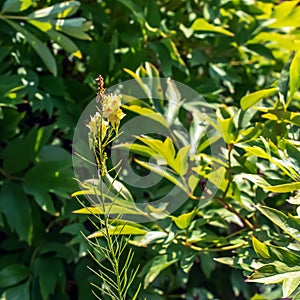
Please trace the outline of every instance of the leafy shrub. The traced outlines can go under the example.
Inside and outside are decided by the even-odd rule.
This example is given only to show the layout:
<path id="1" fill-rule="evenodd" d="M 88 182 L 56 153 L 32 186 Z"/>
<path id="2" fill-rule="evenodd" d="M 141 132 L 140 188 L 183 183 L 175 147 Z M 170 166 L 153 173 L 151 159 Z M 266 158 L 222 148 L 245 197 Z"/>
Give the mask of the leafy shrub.
<path id="1" fill-rule="evenodd" d="M 299 176 L 299 92 L 299 52 L 289 62 L 290 53 L 299 48 L 298 1 L 181 1 L 90 1 L 59 3 L 51 1 L 46 4 L 40 2 L 0 0 L 0 49 L 1 166 L 0 217 L 1 234 L 0 283 L 2 297 L 17 299 L 22 292 L 22 299 L 88 299 L 92 297 L 89 284 L 97 280 L 85 266 L 94 266 L 93 260 L 86 256 L 88 245 L 79 231 L 89 234 L 92 229 L 84 216 L 71 213 L 80 207 L 70 196 L 77 188 L 73 179 L 70 150 L 75 125 L 86 104 L 95 96 L 94 78 L 101 73 L 110 85 L 131 77 L 135 78 L 160 74 L 186 84 L 202 95 L 210 105 L 215 122 L 210 125 L 219 140 L 224 139 L 226 146 L 221 161 L 213 160 L 206 145 L 217 142 L 201 135 L 195 156 L 202 157 L 203 165 L 193 173 L 204 179 L 193 191 L 200 194 L 209 173 L 224 178 L 215 198 L 199 208 L 194 198 L 167 219 L 142 225 L 147 235 L 131 238 L 136 259 L 144 268 L 137 276 L 145 287 L 140 296 L 153 299 L 185 298 L 224 299 L 275 299 L 281 297 L 281 288 L 243 283 L 246 274 L 253 281 L 258 279 L 251 271 L 258 268 L 262 283 L 284 281 L 283 295 L 296 297 L 297 277 L 293 280 L 285 280 L 291 272 L 299 272 L 293 264 L 297 259 L 296 230 L 298 222 L 286 213 L 296 214 L 295 207 L 286 202 L 287 197 L 293 205 L 298 205 L 297 195 Z M 155 150 L 152 142 L 145 139 L 138 142 L 144 146 L 144 152 L 138 154 L 135 164 L 141 175 L 154 166 L 147 164 L 147 155 Z M 146 195 L 137 189 L 130 189 L 135 198 L 155 199 L 166 191 L 161 187 Z M 189 124 L 186 112 L 182 110 L 172 116 L 192 133 L 193 127 Z M 142 104 L 167 121 L 166 106 L 158 107 L 149 102 Z M 128 119 L 132 118 L 141 112 L 142 103 L 137 107 L 127 106 Z M 276 280 L 266 276 L 271 264 L 274 276 L 280 267 L 283 272 Z M 179 183 L 166 177 L 162 184 L 166 190 Z M 160 139 L 161 143 L 176 144 L 172 138 Z M 236 266 L 243 271 L 228 268 L 217 261 Z M 174 161 L 169 160 L 169 169 L 176 172 Z M 286 257 L 285 266 L 280 265 L 279 255 Z M 287 227 L 280 226 L 278 217 L 287 222 Z M 87 23 L 84 19 L 93 21 L 93 28 Z M 189 168 L 193 166 L 188 156 Z M 156 153 L 170 157 L 168 153 Z"/>

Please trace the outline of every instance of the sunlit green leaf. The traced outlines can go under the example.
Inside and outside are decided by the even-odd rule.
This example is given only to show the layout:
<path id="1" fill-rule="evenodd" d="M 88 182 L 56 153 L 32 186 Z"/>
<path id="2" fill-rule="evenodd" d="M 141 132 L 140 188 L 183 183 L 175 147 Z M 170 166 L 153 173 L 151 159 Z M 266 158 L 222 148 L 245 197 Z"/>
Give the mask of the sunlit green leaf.
<path id="1" fill-rule="evenodd" d="M 175 170 L 177 170 L 178 174 L 182 176 L 186 174 L 188 171 L 188 161 L 191 147 L 190 144 L 179 149 L 179 151 L 178 151 L 174 162 Z"/>
<path id="2" fill-rule="evenodd" d="M 296 182 L 288 183 L 277 185 L 272 185 L 267 182 L 264 178 L 258 175 L 250 174 L 243 174 L 242 177 L 249 180 L 262 188 L 269 191 L 277 193 L 285 193 L 294 191 L 300 189 L 300 182 Z"/>
<path id="3" fill-rule="evenodd" d="M 196 211 L 194 210 L 188 213 L 181 214 L 181 215 L 177 217 L 173 216 L 171 216 L 172 220 L 174 221 L 178 228 L 182 229 L 186 229 L 190 224 L 194 217 L 196 213 Z"/>
<path id="4" fill-rule="evenodd" d="M 212 25 L 213 24 L 208 23 L 205 19 L 201 18 L 199 18 L 195 20 L 191 27 L 193 30 L 202 31 L 206 31 L 211 32 L 218 33 L 230 36 L 234 36 L 235 35 L 231 32 L 221 27 Z"/>
<path id="5" fill-rule="evenodd" d="M 283 283 L 282 290 L 283 288 L 283 297 L 287 297 L 291 295 L 300 284 L 300 275 L 299 272 L 297 277 L 292 276 L 286 279 Z"/>
<path id="6" fill-rule="evenodd" d="M 163 152 L 164 150 L 165 155 L 164 156 L 165 158 L 170 157 L 173 159 L 175 156 L 175 149 L 174 145 L 172 141 L 168 136 L 163 143 Z M 156 147 L 154 148 L 160 151 L 156 151 L 159 153 L 162 151 L 160 148 L 160 150 L 158 149 Z M 143 142 L 145 142 L 145 139 L 143 139 Z"/>
<path id="7" fill-rule="evenodd" d="M 271 258 L 275 261 L 283 261 L 289 266 L 298 265 L 300 262 L 300 256 L 293 251 L 293 252 L 287 248 L 285 247 L 273 246 L 275 245 L 268 244 L 267 247 L 268 247 L 268 251 L 270 255 L 270 259 Z"/>
<path id="8" fill-rule="evenodd" d="M 300 16 L 300 10 L 298 6 L 296 5 L 300 3 L 296 0 L 291 0 L 293 1 L 285 1 L 274 7 L 274 11 L 272 17 L 274 21 L 274 22 L 270 24 L 271 29 L 272 28 L 281 28 L 285 27 L 292 26 L 296 27 L 297 22 Z"/>
<path id="9" fill-rule="evenodd" d="M 258 91 L 251 93 L 245 96 L 241 99 L 241 107 L 244 111 L 245 110 L 251 107 L 259 101 L 263 99 L 264 98 L 271 96 L 277 92 L 278 88 L 277 87 L 275 88 L 271 88 Z"/>
<path id="10" fill-rule="evenodd" d="M 268 248 L 265 244 L 261 242 L 253 236 L 252 237 L 252 243 L 255 251 L 260 257 L 265 258 L 270 258 L 270 254 L 269 253 Z"/>
<path id="11" fill-rule="evenodd" d="M 130 225 L 124 224 L 126 225 L 123 225 L 113 226 L 109 228 L 109 234 L 112 235 L 143 235 L 147 233 L 148 231 L 142 228 L 137 227 Z M 97 231 L 88 236 L 88 238 L 102 237 L 103 236 L 107 234 L 104 228 L 103 230 Z"/>
<path id="12" fill-rule="evenodd" d="M 116 204 L 112 204 L 108 203 L 104 205 L 104 209 L 102 206 L 98 205 L 94 207 L 87 207 L 79 209 L 74 211 L 74 213 L 81 214 L 97 214 L 95 215 L 102 214 L 108 214 L 108 213 L 113 216 L 118 215 L 116 216 L 129 214 L 138 215 L 145 215 L 145 213 L 141 211 L 136 207 L 132 205 L 133 206 L 123 206 Z M 87 194 L 83 193 L 81 194 L 85 195 Z M 78 193 L 75 194 L 78 195 Z"/>
<path id="13" fill-rule="evenodd" d="M 300 86 L 300 51 L 298 51 L 293 59 L 291 63 L 290 70 L 290 90 L 291 98 Z M 300 15 L 300 9 L 299 11 L 299 17 Z M 294 2 L 296 2 L 295 0 Z"/>
<path id="14" fill-rule="evenodd" d="M 255 282 L 267 284 L 283 283 L 283 297 L 287 297 L 299 286 L 300 282 L 300 272 L 299 267 L 289 267 L 284 264 L 285 263 L 277 262 L 276 263 L 265 265 L 255 271 L 247 280 L 247 282 Z"/>
<path id="15" fill-rule="evenodd" d="M 258 206 L 259 211 L 267 217 L 275 224 L 283 230 L 288 234 L 297 240 L 300 241 L 300 220 L 297 218 L 290 216 L 285 215 L 284 213 L 273 208 L 271 208 L 264 206 Z"/>
<path id="16" fill-rule="evenodd" d="M 233 130 L 234 132 L 234 127 L 233 116 L 225 119 L 221 117 L 221 116 L 217 111 L 217 120 L 220 127 L 220 132 L 223 136 L 224 140 L 227 144 L 230 144 L 234 142 L 235 134 L 234 136 Z"/>
<path id="17" fill-rule="evenodd" d="M 267 159 L 271 158 L 270 157 L 270 155 L 263 150 L 263 149 L 257 146 L 243 146 L 243 148 L 247 153 L 247 155 L 255 155 L 255 156 Z"/>
<path id="18" fill-rule="evenodd" d="M 151 109 L 134 105 L 126 106 L 128 105 L 125 105 L 121 106 L 125 109 L 133 112 L 151 119 L 161 124 L 165 127 L 168 128 L 169 126 L 167 122 L 163 116 L 159 113 L 158 113 Z"/>

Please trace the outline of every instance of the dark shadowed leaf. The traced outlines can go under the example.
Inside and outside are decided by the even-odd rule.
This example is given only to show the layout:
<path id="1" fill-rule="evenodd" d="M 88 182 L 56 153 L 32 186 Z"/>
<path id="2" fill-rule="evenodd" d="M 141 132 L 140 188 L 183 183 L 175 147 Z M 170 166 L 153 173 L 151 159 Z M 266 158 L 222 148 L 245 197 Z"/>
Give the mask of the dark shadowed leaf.
<path id="1" fill-rule="evenodd" d="M 30 273 L 30 271 L 26 266 L 18 264 L 13 264 L 3 268 L 0 272 L 0 288 L 8 287 L 9 286 L 14 285 L 24 280 L 29 277 Z"/>
<path id="2" fill-rule="evenodd" d="M 35 1 L 29 0 L 24 1 L 22 0 L 6 0 L 3 5 L 1 13 L 13 12 L 17 12 L 25 10 L 31 6 L 34 2 Z"/>
<path id="3" fill-rule="evenodd" d="M 8 20 L 4 20 L 13 27 L 16 31 L 21 32 L 25 36 L 27 41 L 32 47 L 36 52 L 47 67 L 51 73 L 55 76 L 57 75 L 57 67 L 56 62 L 54 57 L 47 46 L 42 42 L 34 35 L 24 28 L 24 27 L 13 21 Z"/>
<path id="4" fill-rule="evenodd" d="M 51 294 L 53 294 L 56 286 L 59 282 L 63 287 L 65 283 L 65 273 L 64 268 L 62 262 L 58 258 L 52 257 L 37 257 L 34 262 L 33 268 L 39 279 L 39 283 L 43 300 L 47 300 Z"/>
<path id="5" fill-rule="evenodd" d="M 12 231 L 16 232 L 21 240 L 27 241 L 28 244 L 30 244 L 32 239 L 33 229 L 32 219 L 32 215 L 30 203 L 28 198 L 25 194 L 21 184 L 16 182 L 10 181 L 4 181 L 0 194 L 0 209 L 4 214 L 9 225 Z"/>
<path id="6" fill-rule="evenodd" d="M 5 299 L 15 300 L 19 300 L 20 299 L 20 295 L 22 295 L 22 300 L 30 300 L 30 282 L 29 280 L 24 283 L 12 287 L 4 291 L 6 292 L 2 293 L 5 295 Z"/>

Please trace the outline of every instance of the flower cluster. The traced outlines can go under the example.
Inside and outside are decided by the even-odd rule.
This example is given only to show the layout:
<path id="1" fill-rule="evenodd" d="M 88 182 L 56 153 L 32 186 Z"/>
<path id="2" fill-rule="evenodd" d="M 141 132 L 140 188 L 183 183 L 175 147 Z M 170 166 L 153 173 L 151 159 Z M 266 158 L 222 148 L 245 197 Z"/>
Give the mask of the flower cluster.
<path id="1" fill-rule="evenodd" d="M 91 119 L 87 125 L 87 126 L 89 129 L 89 145 L 91 149 L 94 149 L 96 144 L 95 144 L 97 140 L 102 142 L 106 134 L 108 126 L 108 122 L 104 120 L 99 112 L 95 112 L 97 113 L 93 116 L 91 116 Z"/>
<path id="2" fill-rule="evenodd" d="M 104 83 L 102 76 L 98 76 L 96 80 L 98 84 L 98 91 L 96 101 L 101 103 L 99 108 L 98 106 L 98 112 L 93 116 L 91 116 L 91 119 L 87 125 L 89 129 L 89 142 L 90 148 L 101 148 L 99 144 L 105 144 L 104 139 L 106 136 L 110 125 L 111 125 L 111 129 L 108 134 L 109 137 L 113 129 L 117 135 L 121 119 L 125 116 L 125 115 L 121 109 L 121 100 L 122 96 L 117 94 L 105 94 Z"/>
<path id="3" fill-rule="evenodd" d="M 102 107 L 103 117 L 107 119 L 115 130 L 117 131 L 118 127 L 119 127 L 120 121 L 125 115 L 122 111 L 120 107 L 121 105 L 121 100 L 122 96 L 120 95 L 113 94 L 109 94 L 107 95 L 103 95 L 102 98 Z"/>

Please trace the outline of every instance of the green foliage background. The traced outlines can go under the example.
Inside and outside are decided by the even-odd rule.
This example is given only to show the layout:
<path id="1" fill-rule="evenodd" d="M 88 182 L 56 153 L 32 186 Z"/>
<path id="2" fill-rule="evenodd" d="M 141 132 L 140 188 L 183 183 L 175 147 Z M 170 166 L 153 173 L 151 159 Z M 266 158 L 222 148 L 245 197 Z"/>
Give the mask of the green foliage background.
<path id="1" fill-rule="evenodd" d="M 190 237 L 194 234 L 195 248 L 170 242 L 170 236 L 160 241 L 151 240 L 147 248 L 135 247 L 135 260 L 143 266 L 148 262 L 137 277 L 145 286 L 140 299 L 258 299 L 276 299 L 282 296 L 281 288 L 271 282 L 269 287 L 244 282 L 245 276 L 264 264 L 273 265 L 272 274 L 294 272 L 295 282 L 285 286 L 285 295 L 294 292 L 290 286 L 298 287 L 300 270 L 294 269 L 298 262 L 295 252 L 299 236 L 290 230 L 299 227 L 299 220 L 287 221 L 278 212 L 269 209 L 265 205 L 297 215 L 299 180 L 299 92 L 300 56 L 298 51 L 291 64 L 291 54 L 300 48 L 300 33 L 299 29 L 300 7 L 297 1 L 237 1 L 217 0 L 209 1 L 147 0 L 85 1 L 77 2 L 0 0 L 0 27 L 0 181 L 0 292 L 2 299 L 93 299 L 90 283 L 99 280 L 86 266 L 93 266 L 94 262 L 87 254 L 88 245 L 80 233 L 89 234 L 92 230 L 85 215 L 72 214 L 81 207 L 70 195 L 79 188 L 73 178 L 71 151 L 73 132 L 80 114 L 96 93 L 95 77 L 100 73 L 105 79 L 107 87 L 132 77 L 136 69 L 148 62 L 154 65 L 162 77 L 170 77 L 195 89 L 219 112 L 219 125 L 225 133 L 223 137 L 234 157 L 226 169 L 226 178 L 230 193 L 221 190 L 221 199 L 239 214 L 225 209 L 220 202 L 214 202 L 201 212 L 194 213 L 191 205 L 181 209 L 173 219 L 158 224 L 181 236 Z M 221 247 L 243 244 L 233 253 Z M 263 106 L 258 110 L 252 107 L 263 98 Z M 275 261 L 287 262 L 279 271 Z M 245 121 L 239 124 L 234 116 L 242 116 Z M 271 270 L 261 269 L 262 279 Z M 141 76 L 149 74 L 147 68 L 139 71 Z M 257 229 L 247 228 L 247 219 Z M 154 230 L 156 224 L 148 224 L 148 230 Z M 206 238 L 196 240 L 198 234 L 204 234 Z M 254 233 L 252 250 L 250 233 Z M 244 97 L 249 91 L 258 93 Z M 285 250 L 273 249 L 270 244 Z M 252 264 L 262 258 L 258 266 Z M 255 276 L 248 279 L 259 282 Z M 244 174 L 243 181 L 238 174 Z"/>

